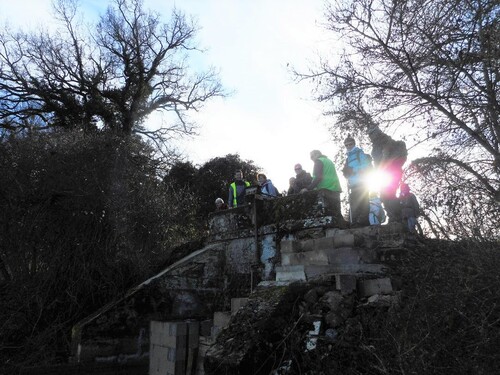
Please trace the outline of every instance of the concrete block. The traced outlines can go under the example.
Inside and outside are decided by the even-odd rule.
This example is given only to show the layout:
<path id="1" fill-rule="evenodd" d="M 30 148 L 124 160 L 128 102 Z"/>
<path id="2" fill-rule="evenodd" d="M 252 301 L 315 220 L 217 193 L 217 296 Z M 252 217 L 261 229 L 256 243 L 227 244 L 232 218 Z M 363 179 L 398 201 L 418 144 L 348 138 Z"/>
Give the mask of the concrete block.
<path id="1" fill-rule="evenodd" d="M 361 260 L 361 251 L 358 249 L 353 249 L 350 247 L 341 247 L 328 252 L 328 258 L 329 264 L 359 264 Z"/>
<path id="2" fill-rule="evenodd" d="M 232 298 L 231 301 L 231 315 L 235 315 L 241 307 L 242 307 L 248 302 L 248 298 Z"/>
<path id="3" fill-rule="evenodd" d="M 308 239 L 310 240 L 305 240 L 301 242 L 301 251 L 303 252 L 312 251 L 315 249 L 316 245 L 315 242 L 317 241 L 314 239 Z"/>
<path id="4" fill-rule="evenodd" d="M 343 232 L 344 233 L 340 233 L 334 237 L 332 237 L 333 239 L 333 243 L 332 247 L 336 248 L 347 247 L 351 247 L 355 246 L 355 236 L 353 233 Z"/>
<path id="5" fill-rule="evenodd" d="M 336 290 L 340 290 L 342 295 L 347 295 L 355 291 L 356 290 L 357 280 L 356 276 L 352 275 L 341 274 L 337 274 L 338 275 L 335 275 Z"/>
<path id="6" fill-rule="evenodd" d="M 304 267 L 306 278 L 307 280 L 328 274 L 336 273 L 336 267 L 331 265 L 307 265 Z"/>
<path id="7" fill-rule="evenodd" d="M 281 241 L 280 244 L 280 249 L 281 253 L 291 253 L 301 251 L 301 244 L 299 241 L 295 240 L 289 240 L 285 241 Z"/>
<path id="8" fill-rule="evenodd" d="M 170 348 L 152 344 L 150 347 L 150 358 L 149 375 L 161 375 L 170 374 L 174 375 L 181 374 L 185 374 L 185 368 L 186 364 L 185 361 L 186 353 L 185 349 L 181 350 L 177 350 L 174 348 Z"/>
<path id="9" fill-rule="evenodd" d="M 272 288 L 280 286 L 286 286 L 290 284 L 290 281 L 279 281 L 273 280 L 269 281 L 265 280 L 267 281 L 262 281 L 257 285 L 257 289 L 263 289 Z"/>
<path id="10" fill-rule="evenodd" d="M 210 337 L 200 337 L 199 348 L 198 354 L 196 362 L 196 375 L 204 375 L 205 373 L 203 364 L 206 353 L 211 346 L 211 345 L 215 343 L 214 339 Z"/>
<path id="11" fill-rule="evenodd" d="M 213 320 L 211 319 L 207 320 L 205 320 L 200 322 L 200 336 L 210 336 L 211 334 L 211 329 L 213 325 Z"/>
<path id="12" fill-rule="evenodd" d="M 186 367 L 185 374 L 191 374 L 195 371 L 197 362 L 198 350 L 198 348 L 189 348 L 188 351 L 186 361 Z"/>
<path id="13" fill-rule="evenodd" d="M 150 345 L 149 375 L 158 375 L 167 373 L 167 366 L 166 362 L 167 352 L 168 348 L 163 347 L 155 345 Z"/>
<path id="14" fill-rule="evenodd" d="M 287 253 L 281 254 L 281 266 L 306 265 L 324 265 L 328 264 L 328 257 L 325 251 L 316 251 L 311 251 L 296 253 Z"/>
<path id="15" fill-rule="evenodd" d="M 213 325 L 221 329 L 227 326 L 229 323 L 231 316 L 231 312 L 214 312 L 214 314 Z"/>
<path id="16" fill-rule="evenodd" d="M 176 347 L 180 341 L 180 343 L 185 342 L 187 334 L 187 323 L 183 322 L 172 322 L 150 321 L 150 341 L 151 343 L 167 347 Z"/>
<path id="17" fill-rule="evenodd" d="M 386 272 L 386 266 L 381 264 L 339 264 L 331 266 L 335 268 L 335 273 L 340 273 L 351 274 L 355 273 L 378 274 L 382 274 Z"/>
<path id="18" fill-rule="evenodd" d="M 303 265 L 293 265 L 291 266 L 282 266 L 276 267 L 276 281 L 280 282 L 281 281 L 298 281 L 302 280 L 305 281 L 306 277 Z"/>
<path id="19" fill-rule="evenodd" d="M 393 292 L 392 284 L 390 278 L 380 278 L 376 279 L 359 280 L 358 285 L 358 289 L 360 297 L 369 297 L 376 294 L 389 294 Z"/>
<path id="20" fill-rule="evenodd" d="M 345 230 L 337 228 L 328 228 L 330 229 L 326 229 L 325 233 L 325 237 L 332 237 L 336 236 L 340 233 L 344 233 L 345 231 Z"/>
<path id="21" fill-rule="evenodd" d="M 314 248 L 311 250 L 317 250 L 315 251 L 322 250 L 327 250 L 332 248 L 335 247 L 335 238 L 337 237 L 322 237 L 324 238 L 319 238 L 314 240 Z"/>
<path id="22" fill-rule="evenodd" d="M 187 339 L 187 348 L 189 349 L 193 349 L 198 348 L 200 325 L 201 324 L 197 321 L 188 321 L 187 324 L 188 332 Z"/>

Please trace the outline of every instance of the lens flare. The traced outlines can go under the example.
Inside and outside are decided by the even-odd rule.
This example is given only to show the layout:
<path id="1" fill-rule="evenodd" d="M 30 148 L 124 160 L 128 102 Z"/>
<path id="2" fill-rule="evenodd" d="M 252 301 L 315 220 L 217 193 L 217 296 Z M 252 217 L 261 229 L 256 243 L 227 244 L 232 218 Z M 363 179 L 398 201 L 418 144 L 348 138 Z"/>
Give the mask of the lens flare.
<path id="1" fill-rule="evenodd" d="M 391 174 L 383 171 L 375 170 L 366 175 L 364 181 L 365 184 L 371 192 L 380 192 L 384 188 L 390 185 L 392 178 Z"/>

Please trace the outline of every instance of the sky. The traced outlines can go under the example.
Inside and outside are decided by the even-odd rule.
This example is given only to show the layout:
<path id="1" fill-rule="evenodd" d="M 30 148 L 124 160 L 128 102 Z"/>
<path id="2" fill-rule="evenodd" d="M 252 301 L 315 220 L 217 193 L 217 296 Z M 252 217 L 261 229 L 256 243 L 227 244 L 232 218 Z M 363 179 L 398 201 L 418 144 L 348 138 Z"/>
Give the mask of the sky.
<path id="1" fill-rule="evenodd" d="M 191 65 L 212 66 L 219 70 L 222 84 L 232 94 L 225 98 L 217 98 L 206 104 L 202 110 L 192 117 L 198 125 L 198 136 L 180 141 L 177 146 L 193 164 L 202 164 L 212 158 L 237 153 L 245 160 L 252 160 L 282 192 L 288 188 L 288 179 L 294 175 L 293 165 L 300 162 L 307 171 L 312 172 L 312 163 L 309 158 L 309 151 L 318 149 L 332 158 L 342 145 L 333 144 L 327 128 L 329 119 L 322 116 L 322 106 L 314 101 L 311 92 L 312 87 L 305 83 L 296 83 L 290 71 L 291 66 L 303 70 L 318 61 L 318 55 L 334 50 L 331 38 L 321 25 L 324 21 L 323 12 L 325 0 L 145 0 L 145 8 L 154 10 L 165 16 L 167 22 L 174 6 L 196 20 L 200 29 L 196 38 L 198 45 L 205 50 Z M 0 23 L 8 22 L 11 26 L 32 27 L 50 20 L 51 0 L 0 0 Z M 86 18 L 96 17 L 104 11 L 109 2 L 105 0 L 80 0 Z"/>

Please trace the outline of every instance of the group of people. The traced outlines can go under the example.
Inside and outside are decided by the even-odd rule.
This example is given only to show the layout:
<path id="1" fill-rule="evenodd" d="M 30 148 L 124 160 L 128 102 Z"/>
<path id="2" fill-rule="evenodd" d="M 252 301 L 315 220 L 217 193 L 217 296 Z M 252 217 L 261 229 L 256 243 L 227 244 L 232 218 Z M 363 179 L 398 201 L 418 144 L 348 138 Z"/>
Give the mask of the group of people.
<path id="1" fill-rule="evenodd" d="M 410 233 L 414 233 L 420 211 L 418 202 L 414 194 L 410 192 L 409 185 L 401 182 L 403 172 L 402 167 L 408 157 L 405 142 L 395 140 L 380 130 L 378 126 L 370 126 L 368 130 L 368 135 L 372 143 L 372 150 L 371 155 L 365 153 L 361 148 L 356 146 L 355 138 L 348 136 L 344 141 L 346 152 L 346 158 L 342 172 L 347 181 L 350 211 L 348 224 L 341 214 L 341 205 L 340 194 L 342 190 L 334 163 L 319 150 L 310 151 L 310 157 L 314 164 L 312 175 L 304 170 L 301 164 L 296 164 L 294 168 L 296 176 L 289 179 L 288 195 L 298 194 L 313 190 L 322 190 L 328 200 L 334 220 L 340 226 L 359 227 L 371 225 L 379 225 L 385 222 L 387 213 L 388 222 L 395 222 L 402 221 L 407 224 Z M 249 182 L 244 180 L 242 171 L 235 171 L 234 181 L 229 185 L 229 196 L 227 206 L 221 198 L 216 199 L 217 210 L 244 205 L 246 188 L 250 186 Z M 366 175 L 371 172 L 375 167 L 386 181 L 381 188 L 380 198 L 376 192 L 370 193 L 365 180 Z M 270 197 L 279 196 L 279 192 L 265 174 L 259 172 L 257 179 L 262 195 Z M 399 197 L 397 193 L 398 187 L 400 192 Z"/>
<path id="2" fill-rule="evenodd" d="M 420 214 L 420 209 L 418 201 L 414 194 L 410 192 L 410 186 L 406 183 L 402 182 L 403 166 L 407 159 L 407 149 L 403 141 L 393 139 L 388 135 L 382 132 L 378 126 L 373 125 L 368 128 L 368 135 L 372 143 L 372 150 L 371 155 L 366 154 L 361 148 L 357 147 L 354 139 L 349 136 L 345 139 L 344 144 L 346 151 L 346 160 L 342 172 L 348 183 L 351 226 L 381 225 L 386 219 L 386 212 L 388 222 L 402 222 L 406 224 L 409 232 L 413 234 L 416 232 L 417 218 Z M 376 192 L 370 192 L 365 182 L 365 176 L 375 170 L 379 171 L 377 175 L 380 180 L 380 198 Z M 399 196 L 396 194 L 399 188 Z"/>

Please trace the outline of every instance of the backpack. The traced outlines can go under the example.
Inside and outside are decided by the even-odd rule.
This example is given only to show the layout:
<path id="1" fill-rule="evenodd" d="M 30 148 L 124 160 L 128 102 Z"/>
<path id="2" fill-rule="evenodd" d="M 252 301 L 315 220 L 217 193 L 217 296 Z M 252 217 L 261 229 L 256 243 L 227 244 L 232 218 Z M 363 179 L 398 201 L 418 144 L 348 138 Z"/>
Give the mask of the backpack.
<path id="1" fill-rule="evenodd" d="M 358 149 L 356 153 L 356 158 L 359 164 L 360 162 L 361 164 L 361 154 L 369 161 L 369 165 L 366 169 L 365 172 L 371 171 L 373 167 L 373 159 L 370 154 L 365 153 L 362 149 Z M 352 175 L 352 168 L 348 166 L 348 159 L 347 157 L 342 171 L 342 172 L 345 178 L 347 178 Z"/>
<path id="2" fill-rule="evenodd" d="M 378 220 L 378 224 L 382 224 L 386 219 L 386 214 L 381 202 L 379 198 L 375 199 L 377 200 L 370 199 L 370 215 L 372 215 Z M 374 207 L 375 209 L 371 208 Z"/>

